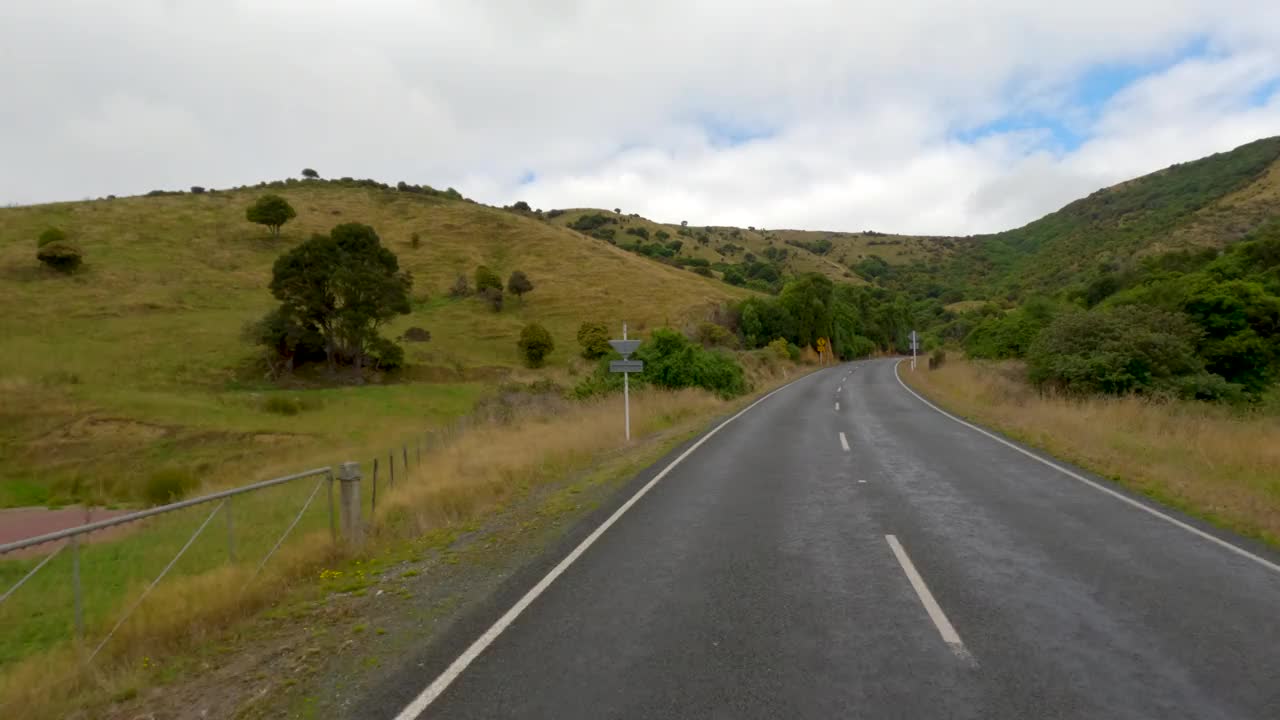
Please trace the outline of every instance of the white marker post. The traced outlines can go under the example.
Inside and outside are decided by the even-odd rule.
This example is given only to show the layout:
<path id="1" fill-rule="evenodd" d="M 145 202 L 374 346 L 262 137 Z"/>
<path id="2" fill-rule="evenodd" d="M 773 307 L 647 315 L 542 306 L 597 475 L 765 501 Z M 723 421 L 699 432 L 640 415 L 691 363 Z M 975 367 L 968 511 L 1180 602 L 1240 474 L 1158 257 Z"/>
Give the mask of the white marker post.
<path id="1" fill-rule="evenodd" d="M 911 333 L 911 345 L 912 353 L 911 368 L 913 372 L 916 368 L 916 357 L 918 345 L 918 335 L 914 329 Z"/>
<path id="2" fill-rule="evenodd" d="M 640 343 L 640 340 L 628 340 L 627 335 L 627 327 L 624 321 L 623 326 L 623 340 L 610 340 L 610 345 L 624 358 L 619 361 L 610 361 L 610 372 L 621 372 L 624 376 L 624 413 L 625 433 L 626 441 L 630 441 L 629 392 L 629 373 L 643 371 L 643 362 L 630 360 L 630 355 L 635 352 Z"/>

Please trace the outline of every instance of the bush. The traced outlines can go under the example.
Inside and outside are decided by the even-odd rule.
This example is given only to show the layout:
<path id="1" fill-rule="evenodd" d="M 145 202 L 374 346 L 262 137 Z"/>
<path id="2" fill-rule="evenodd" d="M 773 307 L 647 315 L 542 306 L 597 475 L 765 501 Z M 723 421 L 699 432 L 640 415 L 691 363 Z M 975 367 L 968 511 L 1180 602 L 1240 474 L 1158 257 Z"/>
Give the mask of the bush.
<path id="1" fill-rule="evenodd" d="M 53 243 L 65 243 L 67 239 L 65 232 L 58 228 L 51 227 L 42 232 L 39 236 L 37 242 L 37 247 L 40 248 Z"/>
<path id="2" fill-rule="evenodd" d="M 1211 393 L 1226 394 L 1233 392 L 1216 376 L 1209 376 L 1194 349 L 1201 332 L 1186 316 L 1144 306 L 1119 306 L 1110 310 L 1068 313 L 1057 318 L 1036 339 L 1027 355 L 1030 380 L 1039 387 L 1052 387 L 1071 394 L 1155 394 L 1195 397 Z"/>
<path id="3" fill-rule="evenodd" d="M 281 227 L 296 216 L 296 211 L 284 198 L 273 194 L 262 195 L 253 205 L 246 209 L 246 219 L 251 222 L 269 227 L 274 238 L 279 237 Z"/>
<path id="4" fill-rule="evenodd" d="M 315 170 L 311 168 L 305 168 L 301 171 L 301 175 L 305 178 L 310 179 L 319 179 L 319 173 Z"/>
<path id="5" fill-rule="evenodd" d="M 522 295 L 535 289 L 532 283 L 523 271 L 517 270 L 511 274 L 507 284 L 507 291 L 515 295 L 522 300 Z"/>
<path id="6" fill-rule="evenodd" d="M 416 232 L 411 233 L 410 240 L 411 247 L 416 249 L 420 247 L 421 243 L 421 237 L 419 233 L 415 231 Z"/>
<path id="7" fill-rule="evenodd" d="M 711 322 L 704 322 L 698 325 L 696 337 L 699 343 L 706 347 L 715 347 L 720 346 L 727 347 L 731 347 L 735 344 L 736 338 L 729 330 L 722 326 Z"/>
<path id="8" fill-rule="evenodd" d="M 468 279 L 464 274 L 459 274 L 450 289 L 448 293 L 450 297 L 461 298 L 469 296 L 472 292 Z"/>
<path id="9" fill-rule="evenodd" d="M 731 356 L 720 352 L 709 351 L 690 342 L 683 334 L 671 329 L 660 329 L 655 331 L 649 340 L 640 346 L 635 357 L 645 362 L 645 369 L 642 375 L 651 383 L 657 386 L 672 389 L 699 387 L 711 391 L 726 399 L 746 392 L 747 386 L 743 370 Z"/>
<path id="10" fill-rule="evenodd" d="M 768 343 L 767 348 L 776 358 L 779 361 L 798 359 L 798 352 L 796 353 L 797 358 L 793 358 L 789 344 L 784 338 L 778 338 Z"/>
<path id="11" fill-rule="evenodd" d="M 614 223 L 614 219 L 599 213 L 582 215 L 569 224 L 569 227 L 584 233 L 588 233 L 607 224 Z"/>
<path id="12" fill-rule="evenodd" d="M 369 343 L 367 352 L 372 361 L 372 365 L 375 369 L 383 371 L 394 371 L 403 368 L 405 356 L 403 348 L 392 340 L 381 336 L 376 336 Z"/>
<path id="13" fill-rule="evenodd" d="M 180 500 L 196 487 L 197 483 L 193 475 L 188 471 L 177 468 L 165 468 L 153 472 L 146 481 L 142 489 L 143 499 L 149 506 L 163 505 Z"/>
<path id="14" fill-rule="evenodd" d="M 553 219 L 560 216 L 565 214 L 565 211 L 561 209 L 552 209 L 546 212 L 546 217 L 549 219 Z"/>
<path id="15" fill-rule="evenodd" d="M 503 285 L 502 281 L 499 275 L 486 266 L 482 265 L 477 267 L 474 274 L 475 288 L 476 292 L 481 292 L 488 288 L 494 288 L 501 292 Z"/>
<path id="16" fill-rule="evenodd" d="M 73 272 L 82 264 L 82 253 L 76 246 L 63 242 L 53 242 L 39 247 L 36 258 L 41 262 L 60 272 L 69 273 Z"/>
<path id="17" fill-rule="evenodd" d="M 522 200 L 514 203 L 511 207 L 512 210 L 520 212 L 531 212 L 531 208 L 527 202 Z"/>
<path id="18" fill-rule="evenodd" d="M 697 274 L 706 277 L 714 277 L 713 273 L 708 266 L 701 265 L 691 266 L 692 271 Z"/>
<path id="19" fill-rule="evenodd" d="M 931 371 L 941 367 L 945 364 L 947 357 L 945 351 L 940 348 L 933 350 L 929 357 L 928 363 L 928 367 Z"/>
<path id="20" fill-rule="evenodd" d="M 630 227 L 625 230 L 625 233 L 648 240 L 650 236 L 648 231 L 645 227 Z"/>
<path id="21" fill-rule="evenodd" d="M 402 340 L 410 342 L 427 342 L 431 339 L 431 335 L 429 331 L 423 328 L 414 326 L 407 329 L 402 336 Z"/>
<path id="22" fill-rule="evenodd" d="M 609 343 L 609 333 L 605 324 L 600 322 L 583 321 L 577 332 L 577 340 L 581 348 L 581 356 L 586 359 L 591 360 L 599 359 L 609 355 L 612 349 Z"/>
<path id="23" fill-rule="evenodd" d="M 478 297 L 485 303 L 489 305 L 494 312 L 500 312 L 504 304 L 504 297 L 503 292 L 500 288 L 486 287 L 477 293 Z"/>
<path id="24" fill-rule="evenodd" d="M 190 191 L 193 194 L 202 194 L 206 192 L 205 188 L 201 186 L 191 186 Z"/>
<path id="25" fill-rule="evenodd" d="M 554 340 L 546 328 L 537 323 L 532 323 L 525 326 L 522 330 L 517 345 L 521 357 L 527 366 L 533 368 L 541 367 L 545 361 L 546 357 L 554 350 Z"/>

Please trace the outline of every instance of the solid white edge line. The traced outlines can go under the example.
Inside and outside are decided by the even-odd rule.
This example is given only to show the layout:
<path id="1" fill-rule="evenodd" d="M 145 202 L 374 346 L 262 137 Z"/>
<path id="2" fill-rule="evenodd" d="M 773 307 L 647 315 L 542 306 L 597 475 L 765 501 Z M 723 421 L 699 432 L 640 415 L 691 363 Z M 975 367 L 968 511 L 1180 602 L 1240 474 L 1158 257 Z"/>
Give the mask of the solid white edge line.
<path id="1" fill-rule="evenodd" d="M 1084 484 L 1138 509 L 1260 565 L 1276 573 L 1280 573 L 1279 565 L 1171 516 L 1138 501 L 1024 449 L 980 427 L 947 412 L 914 391 L 903 382 L 898 372 L 898 368 L 903 361 L 899 360 L 894 367 L 894 374 L 900 385 L 917 399 L 937 412 L 958 423 L 984 435 L 1036 461 Z"/>
<path id="2" fill-rule="evenodd" d="M 396 716 L 396 720 L 413 720 L 423 713 L 501 633 L 575 561 L 628 510 L 679 464 L 723 428 L 773 395 L 805 378 L 798 378 L 790 383 L 774 390 L 760 398 L 707 433 L 665 467 L 662 471 L 642 487 L 576 547 L 479 637 L 406 707 Z"/>
<path id="3" fill-rule="evenodd" d="M 841 445 L 844 451 L 848 452 L 850 449 L 850 447 L 844 432 L 839 432 L 839 437 Z"/>
<path id="4" fill-rule="evenodd" d="M 956 655 L 965 660 L 973 660 L 955 629 L 930 591 L 922 577 L 895 535 L 889 534 L 885 538 L 927 613 L 944 641 Z"/>

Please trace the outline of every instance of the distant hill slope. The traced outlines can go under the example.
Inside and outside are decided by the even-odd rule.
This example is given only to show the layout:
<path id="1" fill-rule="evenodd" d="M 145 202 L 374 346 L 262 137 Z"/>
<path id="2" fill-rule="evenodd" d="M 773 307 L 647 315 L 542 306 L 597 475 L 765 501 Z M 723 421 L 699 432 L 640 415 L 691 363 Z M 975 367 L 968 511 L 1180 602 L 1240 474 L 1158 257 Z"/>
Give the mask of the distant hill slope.
<path id="1" fill-rule="evenodd" d="M 473 382 L 506 376 L 555 377 L 565 383 L 577 352 L 575 333 L 581 320 L 630 321 L 633 331 L 686 321 L 708 306 L 751 293 L 638 256 L 531 217 L 458 200 L 354 185 L 300 182 L 285 187 L 63 203 L 0 209 L 0 450 L 0 505 L 44 501 L 51 475 L 63 485 L 80 482 L 81 467 L 98 467 L 107 456 L 145 469 L 168 462 L 260 456 L 296 442 L 318 441 L 330 448 L 387 437 L 467 410 L 481 389 Z M 409 364 L 403 384 L 336 388 L 310 392 L 324 407 L 290 417 L 263 411 L 263 400 L 281 392 L 250 367 L 256 351 L 240 339 L 241 328 L 275 304 L 267 288 L 274 259 L 301 240 L 345 221 L 371 224 L 415 278 L 413 314 L 399 318 L 383 333 L 394 338 L 413 325 L 430 331 L 429 343 L 404 342 Z M 475 299 L 451 299 L 446 293 L 459 273 L 470 277 L 480 263 L 495 269 L 505 281 L 512 270 L 525 270 L 535 287 L 522 301 L 510 298 L 500 314 Z M 62 228 L 85 252 L 85 266 L 80 273 L 64 277 L 41 266 L 35 258 L 37 236 L 48 227 Z M 521 327 L 532 320 L 547 325 L 557 343 L 549 371 L 521 371 L 515 346 Z M 283 195 L 299 213 L 277 240 L 245 219 L 245 207 L 266 191 Z M 416 231 L 420 248 L 409 242 Z"/>
<path id="2" fill-rule="evenodd" d="M 870 231 L 856 232 L 781 230 L 724 226 L 698 226 L 662 223 L 633 214 L 590 208 L 553 210 L 545 214 L 553 224 L 578 230 L 591 237 L 641 253 L 649 252 L 661 261 L 676 265 L 701 261 L 707 262 L 715 277 L 723 278 L 727 266 L 741 266 L 755 261 L 776 264 L 781 273 L 789 275 L 818 272 L 838 282 L 861 284 L 873 275 L 859 270 L 859 263 L 872 256 L 891 264 L 943 259 L 955 248 L 955 239 L 897 235 Z M 674 241 L 681 244 L 668 255 L 655 254 L 655 244 L 669 244 Z M 587 227 L 594 222 L 582 223 L 586 215 L 604 220 L 598 227 Z"/>
<path id="3" fill-rule="evenodd" d="M 933 284 L 972 299 L 1055 291 L 1088 283 L 1095 276 L 1127 266 L 1144 255 L 1196 247 L 1221 247 L 1238 240 L 1280 213 L 1280 136 L 1257 141 L 1192 162 L 1182 163 L 1096 192 L 1023 227 L 955 244 L 957 251 L 944 263 L 918 264 L 897 276 L 897 283 Z"/>

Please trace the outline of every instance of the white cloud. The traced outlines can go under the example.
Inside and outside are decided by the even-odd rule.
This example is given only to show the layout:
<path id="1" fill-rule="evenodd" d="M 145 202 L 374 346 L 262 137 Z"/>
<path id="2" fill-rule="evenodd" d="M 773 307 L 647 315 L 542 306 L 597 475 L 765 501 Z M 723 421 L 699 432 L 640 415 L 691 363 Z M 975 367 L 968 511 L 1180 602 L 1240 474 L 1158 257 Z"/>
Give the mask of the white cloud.
<path id="1" fill-rule="evenodd" d="M 762 226 L 965 233 L 1015 226 L 1110 182 L 1280 132 L 1280 107 L 1249 103 L 1254 91 L 1280 76 L 1280 12 L 1270 0 L 1147 0 L 1045 4 L 1008 0 L 980 3 L 803 1 L 786 3 L 590 0 L 444 2 L 309 0 L 136 0 L 123 4 L 89 0 L 10 0 L 0 11 L 0 60 L 8 71 L 0 79 L 0 203 L 51 200 L 199 184 L 222 186 L 290 175 L 309 165 L 324 173 L 450 185 L 487 202 L 529 201 L 537 207 L 615 206 L 663 219 Z M 1096 109 L 1077 106 L 1073 88 L 1089 69 L 1127 64 L 1162 66 Z M 1027 111 L 1052 117 L 1087 139 L 1064 153 L 1034 129 L 992 133 L 964 143 L 957 132 Z M 1198 40 L 1206 53 L 1179 59 L 1179 51 Z M 755 138 L 734 145 L 731 135 L 746 131 Z"/>

